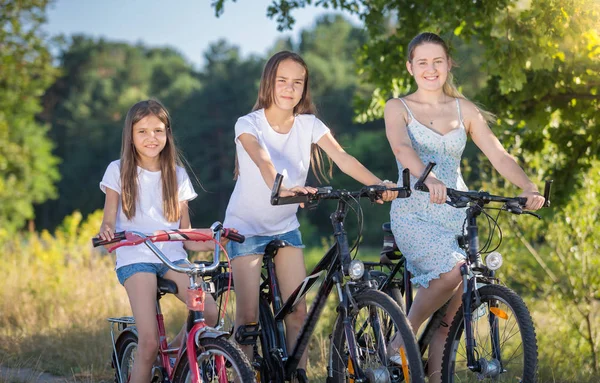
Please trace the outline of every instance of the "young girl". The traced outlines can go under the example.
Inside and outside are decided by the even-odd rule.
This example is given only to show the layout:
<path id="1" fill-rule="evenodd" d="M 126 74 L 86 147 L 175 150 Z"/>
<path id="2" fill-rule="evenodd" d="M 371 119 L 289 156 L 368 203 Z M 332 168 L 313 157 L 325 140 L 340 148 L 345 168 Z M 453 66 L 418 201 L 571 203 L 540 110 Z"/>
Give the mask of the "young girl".
<path id="1" fill-rule="evenodd" d="M 397 160 L 400 175 L 404 167 L 409 169 L 414 181 L 420 176 L 428 162 L 437 162 L 436 166 L 425 182 L 429 189 L 429 195 L 415 191 L 409 199 L 395 200 L 392 204 L 391 215 L 392 229 L 399 248 L 407 259 L 407 266 L 413 276 L 412 282 L 423 286 L 418 291 L 408 317 L 415 333 L 426 319 L 452 297 L 444 322 L 450 324 L 461 302 L 461 282 L 460 267 L 466 256 L 454 237 L 462 232 L 465 211 L 444 204 L 446 200 L 446 187 L 462 190 L 467 190 L 460 172 L 460 160 L 468 135 L 490 160 L 493 166 L 508 180 L 523 190 L 521 196 L 527 198 L 527 209 L 535 210 L 541 208 L 545 200 L 517 163 L 505 150 L 488 126 L 492 115 L 481 110 L 459 93 L 452 83 L 451 69 L 452 64 L 447 45 L 440 37 L 432 33 L 421 33 L 409 43 L 406 67 L 417 83 L 417 91 L 403 98 L 389 100 L 384 111 L 387 137 Z M 430 345 L 428 371 L 430 382 L 439 382 L 444 341 L 448 333 L 448 326 L 441 326 Z"/>
<path id="2" fill-rule="evenodd" d="M 190 228 L 188 201 L 194 199 L 197 195 L 179 159 L 173 136 L 171 122 L 168 112 L 157 100 L 147 100 L 135 104 L 127 114 L 122 136 L 121 159 L 110 163 L 100 184 L 101 190 L 106 193 L 103 221 L 101 227 L 99 237 L 105 240 L 112 239 L 115 231 L 134 230 L 145 233 L 178 228 L 186 229 Z M 151 368 L 157 356 L 159 342 L 156 318 L 156 300 L 157 276 L 175 281 L 178 287 L 177 297 L 184 302 L 188 281 L 187 275 L 170 270 L 145 245 L 117 248 L 116 269 L 118 280 L 126 288 L 138 332 L 139 342 L 130 382 L 148 383 L 151 378 Z M 187 255 L 181 242 L 155 243 L 175 264 L 187 263 Z M 211 296 L 206 294 L 205 316 L 208 324 L 213 325 L 217 322 L 217 307 Z M 195 251 L 213 250 L 210 243 L 185 242 L 185 248 Z M 180 342 L 184 334 L 180 333 L 176 339 Z"/>
<path id="3" fill-rule="evenodd" d="M 370 172 L 356 159 L 344 151 L 324 124 L 314 115 L 315 109 L 310 98 L 308 68 L 300 55 L 284 50 L 271 57 L 266 64 L 261 78 L 258 98 L 252 113 L 239 118 L 235 126 L 235 139 L 238 162 L 236 169 L 237 181 L 226 212 L 225 224 L 236 228 L 247 237 L 243 244 L 230 242 L 228 252 L 232 260 L 233 277 L 236 289 L 236 332 L 239 327 L 257 321 L 260 277 L 262 258 L 266 246 L 272 239 L 284 240 L 288 246 L 279 250 L 275 263 L 282 296 L 285 301 L 306 276 L 302 250 L 303 246 L 296 213 L 299 205 L 270 206 L 270 194 L 277 173 L 284 174 L 284 184 L 281 189 L 281 196 L 316 192 L 315 188 L 305 186 L 309 168 L 312 164 L 313 172 L 323 174 L 316 144 L 337 164 L 342 171 L 364 184 L 382 184 L 381 180 Z M 286 318 L 287 346 L 290 351 L 294 345 L 306 314 L 306 302 L 302 301 L 293 313 Z M 298 380 L 305 381 L 306 353 L 301 359 Z M 382 198 L 387 201 L 396 197 L 396 193 L 386 192 Z M 243 349 L 251 357 L 251 348 L 247 346 Z"/>

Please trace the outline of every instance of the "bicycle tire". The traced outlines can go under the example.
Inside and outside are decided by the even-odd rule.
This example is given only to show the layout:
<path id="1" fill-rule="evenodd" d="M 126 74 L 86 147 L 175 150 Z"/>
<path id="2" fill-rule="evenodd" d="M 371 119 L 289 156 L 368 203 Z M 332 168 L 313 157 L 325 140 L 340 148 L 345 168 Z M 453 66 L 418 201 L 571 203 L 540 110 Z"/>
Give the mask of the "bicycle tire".
<path id="1" fill-rule="evenodd" d="M 113 366 L 115 370 L 115 383 L 124 383 L 129 382 L 135 356 L 134 352 L 137 350 L 138 338 L 136 334 L 132 332 L 124 332 L 117 338 L 115 348 L 117 353 L 113 352 Z M 119 369 L 117 367 L 117 361 L 118 363 Z"/>
<path id="2" fill-rule="evenodd" d="M 373 375 L 369 381 L 385 381 L 419 383 L 425 382 L 420 353 L 410 325 L 398 305 L 385 293 L 375 290 L 365 290 L 354 297 L 358 311 L 356 315 L 352 314 L 354 325 L 363 326 L 368 320 L 356 319 L 360 317 L 360 309 L 368 308 L 370 317 L 378 309 L 386 313 L 390 319 L 381 321 L 385 330 L 385 347 L 395 332 L 399 332 L 404 342 L 405 364 L 398 366 L 392 364 L 386 359 L 381 366 L 375 368 L 365 367 L 372 353 L 367 344 L 367 336 L 362 335 L 356 340 L 361 348 L 359 357 L 365 362 L 360 367 L 365 373 Z M 332 335 L 332 342 L 330 359 L 331 367 L 331 381 L 335 383 L 350 382 L 354 381 L 352 374 L 354 368 L 349 361 L 347 351 L 345 347 L 346 339 L 343 322 L 344 318 L 338 315 Z M 377 327 L 377 321 L 373 321 Z"/>
<path id="3" fill-rule="evenodd" d="M 206 360 L 206 353 L 220 355 L 226 358 L 226 363 L 227 367 L 232 369 L 231 373 L 233 377 L 238 377 L 240 382 L 256 382 L 255 377 L 255 373 L 246 356 L 236 344 L 224 338 L 201 338 L 199 341 L 201 349 L 197 350 L 198 359 L 198 363 L 203 382 L 220 382 L 219 377 L 215 374 L 214 367 L 210 360 Z M 173 382 L 187 383 L 191 383 L 189 363 L 187 353 L 181 357 L 184 357 L 174 376 Z M 228 378 L 227 381 L 233 381 Z"/>
<path id="4" fill-rule="evenodd" d="M 483 381 L 532 383 L 537 381 L 537 373 L 538 351 L 535 330 L 530 313 L 522 299 L 514 292 L 505 286 L 497 285 L 485 285 L 478 290 L 482 304 L 478 308 L 472 301 L 473 313 L 473 331 L 479 360 L 484 360 L 489 372 L 481 374 L 467 369 L 464 335 L 464 314 L 461 306 L 453 320 L 445 346 L 442 362 L 442 382 L 479 382 Z M 498 334 L 500 349 L 500 353 L 503 357 L 502 367 L 492 355 L 492 340 L 493 334 Z M 512 333 L 518 329 L 520 333 L 520 338 Z M 481 352 L 489 344 L 490 352 Z M 522 356 L 515 355 L 520 348 Z M 464 369 L 457 370 L 457 366 L 464 366 Z M 500 344 L 501 340 L 506 340 L 506 344 Z M 477 321 L 483 317 L 484 321 Z M 482 333 L 478 332 L 482 326 Z M 499 328 L 495 332 L 491 329 Z"/>

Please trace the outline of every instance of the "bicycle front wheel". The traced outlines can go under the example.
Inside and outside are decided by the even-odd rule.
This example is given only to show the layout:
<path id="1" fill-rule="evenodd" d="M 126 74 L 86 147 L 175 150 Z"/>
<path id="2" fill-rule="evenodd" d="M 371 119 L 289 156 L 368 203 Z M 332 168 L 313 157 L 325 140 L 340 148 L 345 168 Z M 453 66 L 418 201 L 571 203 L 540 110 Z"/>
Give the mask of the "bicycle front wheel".
<path id="1" fill-rule="evenodd" d="M 412 330 L 406 318 L 396 303 L 388 296 L 380 291 L 366 290 L 353 297 L 356 303 L 353 311 L 350 316 L 352 332 L 357 344 L 357 351 L 356 366 L 352 363 L 343 317 L 338 316 L 333 332 L 330 358 L 332 381 L 336 383 L 349 382 L 355 382 L 359 377 L 357 373 L 361 372 L 369 382 L 404 382 L 419 383 L 424 382 L 424 376 L 421 358 Z M 388 350 L 391 341 L 397 333 L 402 339 L 402 346 L 397 350 Z"/>
<path id="2" fill-rule="evenodd" d="M 531 383 L 536 382 L 538 356 L 535 330 L 529 311 L 520 297 L 514 292 L 506 287 L 499 285 L 487 285 L 478 289 L 480 296 L 481 304 L 477 307 L 473 301 L 471 323 L 474 339 L 474 356 L 480 371 L 473 371 L 467 367 L 467 348 L 464 334 L 465 324 L 464 315 L 462 307 L 458 311 L 450 328 L 445 347 L 442 364 L 442 382 L 518 382 Z"/>
<path id="3" fill-rule="evenodd" d="M 216 382 L 220 383 L 235 382 L 256 382 L 254 372 L 248 360 L 245 355 L 236 345 L 224 338 L 204 338 L 199 340 L 200 346 L 197 352 L 197 359 L 200 377 L 202 378 L 202 382 Z M 189 362 L 186 356 L 181 366 L 175 375 L 174 382 L 194 383 L 190 369 Z"/>

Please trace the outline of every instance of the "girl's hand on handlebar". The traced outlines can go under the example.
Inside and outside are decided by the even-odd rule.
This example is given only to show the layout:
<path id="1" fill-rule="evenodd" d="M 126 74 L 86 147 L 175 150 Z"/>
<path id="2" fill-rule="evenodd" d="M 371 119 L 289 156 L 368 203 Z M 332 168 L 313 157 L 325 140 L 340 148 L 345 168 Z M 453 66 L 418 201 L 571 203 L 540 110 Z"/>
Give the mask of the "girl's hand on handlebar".
<path id="1" fill-rule="evenodd" d="M 115 231 L 115 227 L 112 225 L 103 222 L 101 226 L 99 234 L 98 233 L 97 238 L 100 238 L 105 241 L 109 241 L 113 240 Z M 103 246 L 107 249 L 114 245 L 110 244 L 112 245 L 105 245 Z"/>
<path id="2" fill-rule="evenodd" d="M 280 197 L 290 197 L 301 194 L 299 195 L 313 194 L 317 193 L 318 189 L 308 186 L 295 186 L 291 188 L 287 189 L 282 186 L 280 191 L 279 194 Z M 304 203 L 300 203 L 300 207 L 304 209 Z"/>
<path id="3" fill-rule="evenodd" d="M 377 200 L 376 202 L 380 204 L 382 204 L 385 202 L 389 202 L 397 198 L 399 192 L 395 191 L 388 191 L 390 190 L 386 191 L 382 194 L 382 198 Z M 388 188 L 396 188 L 397 184 L 387 181 L 389 182 L 383 182 L 379 184 L 382 185 Z"/>
<path id="4" fill-rule="evenodd" d="M 527 202 L 525 208 L 528 210 L 537 210 L 543 207 L 545 200 L 543 196 L 536 190 L 532 190 L 534 191 L 525 191 L 518 196 L 521 197 L 527 198 Z"/>
<path id="5" fill-rule="evenodd" d="M 447 199 L 447 189 L 444 183 L 431 175 L 424 180 L 424 184 L 428 187 L 430 195 L 430 202 L 437 204 L 444 204 Z"/>

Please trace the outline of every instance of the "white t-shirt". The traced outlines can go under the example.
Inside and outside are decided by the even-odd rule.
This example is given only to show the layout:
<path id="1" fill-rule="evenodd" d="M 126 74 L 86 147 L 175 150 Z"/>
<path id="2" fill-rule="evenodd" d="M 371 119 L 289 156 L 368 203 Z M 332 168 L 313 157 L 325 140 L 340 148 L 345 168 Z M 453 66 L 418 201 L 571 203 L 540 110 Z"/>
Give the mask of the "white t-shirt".
<path id="1" fill-rule="evenodd" d="M 179 229 L 180 221 L 174 222 L 168 222 L 164 216 L 163 210 L 161 171 L 153 172 L 138 167 L 138 199 L 136 207 L 136 213 L 132 220 L 128 220 L 123 211 L 121 199 L 119 200 L 115 231 L 132 230 L 150 234 L 157 230 Z M 123 266 L 136 263 L 161 263 L 160 259 L 144 244 L 134 246 L 117 248 L 116 253 L 116 269 Z M 116 160 L 110 163 L 100 184 L 100 188 L 105 194 L 108 187 L 121 195 L 120 161 Z M 179 201 L 186 201 L 194 199 L 197 195 L 185 170 L 178 166 L 176 170 L 178 185 L 178 193 Z M 156 246 L 172 261 L 188 258 L 183 246 L 183 242 L 156 242 Z"/>
<path id="2" fill-rule="evenodd" d="M 305 114 L 296 116 L 291 130 L 286 134 L 279 133 L 272 129 L 268 122 L 263 108 L 238 119 L 235 126 L 235 139 L 239 168 L 239 176 L 227 208 L 224 226 L 237 229 L 241 234 L 248 236 L 259 236 L 281 234 L 298 228 L 299 224 L 296 214 L 299 204 L 272 206 L 270 200 L 271 191 L 265 182 L 258 168 L 244 149 L 239 139 L 240 135 L 247 133 L 256 137 L 260 145 L 268 154 L 276 170 L 284 176 L 283 185 L 288 188 L 299 185 L 305 185 L 310 165 L 311 144 L 317 143 L 322 136 L 330 131 L 315 115 Z"/>

